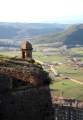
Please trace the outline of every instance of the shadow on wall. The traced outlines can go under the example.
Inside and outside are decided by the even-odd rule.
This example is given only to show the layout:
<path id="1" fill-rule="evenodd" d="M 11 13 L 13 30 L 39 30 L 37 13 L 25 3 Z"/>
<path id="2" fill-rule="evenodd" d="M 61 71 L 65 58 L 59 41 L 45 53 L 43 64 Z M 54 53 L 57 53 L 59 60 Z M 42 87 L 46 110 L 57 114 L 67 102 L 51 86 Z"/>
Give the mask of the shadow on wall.
<path id="1" fill-rule="evenodd" d="M 25 89 L 26 85 L 26 84 L 23 83 L 23 84 L 20 82 L 15 82 L 19 85 L 16 86 L 17 89 L 14 89 L 11 85 L 11 79 L 16 80 L 14 81 L 19 81 L 19 80 L 14 78 L 10 78 L 9 76 L 4 75 L 0 75 L 0 120 L 54 120 L 54 112 L 52 104 L 50 91 L 49 86 L 45 85 L 45 86 L 36 87 L 27 85 L 27 89 Z M 22 86 L 22 90 L 21 88 Z"/>

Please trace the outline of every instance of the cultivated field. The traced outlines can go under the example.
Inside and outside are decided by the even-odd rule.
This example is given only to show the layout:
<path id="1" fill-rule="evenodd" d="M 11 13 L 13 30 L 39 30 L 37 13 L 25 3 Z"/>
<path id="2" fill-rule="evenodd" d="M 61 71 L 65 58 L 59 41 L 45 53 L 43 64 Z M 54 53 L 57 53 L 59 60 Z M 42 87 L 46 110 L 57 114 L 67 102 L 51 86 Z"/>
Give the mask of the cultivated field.
<path id="1" fill-rule="evenodd" d="M 34 58 L 39 60 L 45 63 L 51 64 L 55 64 L 53 65 L 53 67 L 57 72 L 59 75 L 60 76 L 56 76 L 54 80 L 53 84 L 50 85 L 51 90 L 52 89 L 55 89 L 55 95 L 60 96 L 66 97 L 69 98 L 74 98 L 79 100 L 83 100 L 83 71 L 83 67 L 78 67 L 80 66 L 75 64 L 77 63 L 72 62 L 72 58 L 75 58 L 73 57 L 80 59 L 80 63 L 81 62 L 83 61 L 83 48 L 71 48 L 73 49 L 69 49 L 68 52 L 70 54 L 62 55 L 58 54 L 54 55 L 46 55 L 46 57 L 43 53 L 39 52 L 34 52 L 33 54 Z M 82 82 L 82 84 L 80 84 L 77 82 L 77 83 L 74 81 L 72 80 L 76 80 L 76 81 Z M 54 63 L 59 63 L 61 64 L 56 64 Z"/>

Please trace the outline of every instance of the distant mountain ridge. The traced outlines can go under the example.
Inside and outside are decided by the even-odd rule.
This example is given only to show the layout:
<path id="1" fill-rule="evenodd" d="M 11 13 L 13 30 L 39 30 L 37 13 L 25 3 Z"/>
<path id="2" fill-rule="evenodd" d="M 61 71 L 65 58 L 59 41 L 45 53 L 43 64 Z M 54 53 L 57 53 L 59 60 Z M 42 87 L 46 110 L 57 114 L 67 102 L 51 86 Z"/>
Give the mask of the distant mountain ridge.
<path id="1" fill-rule="evenodd" d="M 67 25 L 62 24 L 58 24 L 54 23 L 55 24 L 45 23 L 8 23 L 0 22 L 0 39 L 6 39 L 17 38 L 28 37 L 32 37 L 38 35 L 43 35 L 54 32 L 59 32 L 63 31 L 66 27 Z"/>
<path id="2" fill-rule="evenodd" d="M 66 45 L 68 47 L 73 47 L 83 45 L 83 24 L 75 24 L 71 26 L 63 24 L 57 24 L 53 23 L 55 24 L 39 23 L 0 23 L 0 49 L 2 49 L 3 47 L 3 49 L 7 47 L 9 50 L 9 47 L 14 48 L 18 48 L 20 44 L 21 40 L 23 40 L 23 38 L 27 38 L 25 39 L 30 40 L 30 41 L 34 46 L 34 44 L 51 47 L 60 47 Z"/>
<path id="3" fill-rule="evenodd" d="M 67 29 L 62 32 L 55 33 L 43 36 L 34 37 L 33 40 L 34 40 L 34 44 L 48 44 L 48 46 L 51 45 L 49 46 L 54 46 L 54 47 L 58 45 L 59 46 L 66 45 L 68 47 L 73 47 L 83 45 L 83 24 L 78 24 L 80 25 L 73 25 Z"/>

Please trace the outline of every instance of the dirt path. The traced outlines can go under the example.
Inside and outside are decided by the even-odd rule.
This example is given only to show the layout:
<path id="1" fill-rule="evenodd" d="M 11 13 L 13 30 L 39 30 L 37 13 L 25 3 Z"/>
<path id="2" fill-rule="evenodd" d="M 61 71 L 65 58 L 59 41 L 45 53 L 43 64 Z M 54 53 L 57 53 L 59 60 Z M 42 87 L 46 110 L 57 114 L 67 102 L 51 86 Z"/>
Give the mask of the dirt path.
<path id="1" fill-rule="evenodd" d="M 57 75 L 57 71 L 54 69 L 53 65 L 50 65 L 50 70 L 55 74 L 53 75 Z M 70 80 L 78 84 L 83 85 L 83 82 L 81 82 L 75 79 L 71 78 L 70 79 Z M 38 60 L 35 60 L 41 64 L 43 64 L 45 63 Z"/>
<path id="2" fill-rule="evenodd" d="M 78 84 L 83 85 L 83 82 L 81 82 L 75 79 L 70 78 L 70 80 Z M 57 73 L 51 64 L 50 68 L 51 67 L 52 72 L 56 75 L 57 75 Z"/>
<path id="3" fill-rule="evenodd" d="M 42 65 L 45 63 L 41 61 L 35 59 L 35 61 L 41 64 Z"/>
<path id="4" fill-rule="evenodd" d="M 83 82 L 77 81 L 79 80 L 73 79 L 71 78 L 70 80 L 78 84 L 83 85 Z M 52 72 L 56 75 L 57 75 L 57 73 L 55 69 L 54 70 L 53 65 L 50 65 L 50 68 Z"/>
<path id="5" fill-rule="evenodd" d="M 81 82 L 75 79 L 70 78 L 70 80 L 78 84 L 83 85 L 83 82 Z M 57 73 L 53 67 L 52 64 L 50 67 L 52 71 L 56 76 L 57 74 Z"/>
<path id="6" fill-rule="evenodd" d="M 72 81 L 79 84 L 83 85 L 83 82 L 78 81 L 78 80 L 73 79 L 69 79 Z"/>
<path id="7" fill-rule="evenodd" d="M 54 70 L 53 65 L 50 65 L 50 70 L 55 74 L 53 75 L 57 75 L 58 74 L 56 70 L 55 72 L 55 68 Z"/>

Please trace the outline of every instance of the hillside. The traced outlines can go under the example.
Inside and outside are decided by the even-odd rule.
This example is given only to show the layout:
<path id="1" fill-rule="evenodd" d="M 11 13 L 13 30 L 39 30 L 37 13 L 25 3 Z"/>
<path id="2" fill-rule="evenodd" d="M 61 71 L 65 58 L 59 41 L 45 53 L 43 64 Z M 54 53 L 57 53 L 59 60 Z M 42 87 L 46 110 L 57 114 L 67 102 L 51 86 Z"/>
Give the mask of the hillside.
<path id="1" fill-rule="evenodd" d="M 58 24 L 53 23 L 55 24 L 51 24 L 47 23 L 49 24 L 45 23 L 0 23 L 0 39 L 9 39 L 13 38 L 11 39 L 16 38 L 27 37 L 31 37 L 37 35 L 43 35 L 53 32 L 59 32 L 64 30 L 64 28 L 68 25 Z"/>
<path id="2" fill-rule="evenodd" d="M 59 24 L 53 23 L 55 24 L 45 23 L 8 23 L 0 22 L 0 48 L 1 50 L 6 49 L 4 50 L 14 49 L 18 48 L 21 41 L 22 40 L 25 38 L 30 40 L 31 42 L 32 37 L 35 36 L 42 35 L 40 36 L 55 32 L 59 32 L 64 31 L 65 28 L 69 26 L 65 24 Z"/>
<path id="3" fill-rule="evenodd" d="M 34 44 L 40 44 L 55 47 L 65 45 L 67 45 L 67 47 L 74 47 L 78 45 L 83 45 L 83 24 L 78 24 L 80 25 L 73 25 L 67 29 L 65 31 L 51 34 L 43 36 L 38 36 L 33 38 Z"/>
<path id="4" fill-rule="evenodd" d="M 83 24 L 80 24 L 76 25 L 76 24 L 69 27 L 69 25 L 57 24 L 53 23 L 55 24 L 38 23 L 0 23 L 0 49 L 4 49 L 4 48 L 8 50 L 10 48 L 16 48 L 14 49 L 18 48 L 21 41 L 22 40 L 25 38 L 30 40 L 30 42 L 34 45 L 42 46 L 53 47 L 60 47 L 64 45 L 66 45 L 68 47 L 74 47 L 79 45 L 83 45 L 83 36 L 82 38 L 83 32 Z"/>

